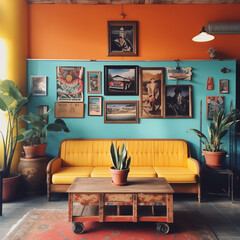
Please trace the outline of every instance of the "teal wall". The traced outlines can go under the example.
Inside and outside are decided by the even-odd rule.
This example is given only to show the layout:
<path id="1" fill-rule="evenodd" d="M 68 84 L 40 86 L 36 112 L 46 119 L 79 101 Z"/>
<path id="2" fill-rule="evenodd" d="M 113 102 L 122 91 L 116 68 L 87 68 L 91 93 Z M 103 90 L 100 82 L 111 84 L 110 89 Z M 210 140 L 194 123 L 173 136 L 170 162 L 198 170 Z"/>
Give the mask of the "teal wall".
<path id="1" fill-rule="evenodd" d="M 191 133 L 185 132 L 190 128 L 199 128 L 200 122 L 200 102 L 202 99 L 203 112 L 203 129 L 207 131 L 207 126 L 209 122 L 206 118 L 206 96 L 220 95 L 224 95 L 225 99 L 225 110 L 229 112 L 230 106 L 230 102 L 233 101 L 233 106 L 235 109 L 236 97 L 235 87 L 236 85 L 236 60 L 227 60 L 221 61 L 217 60 L 201 61 L 180 61 L 180 67 L 192 67 L 193 76 L 191 81 L 179 81 L 179 85 L 190 84 L 193 86 L 192 92 L 193 114 L 193 118 L 189 119 L 140 119 L 139 124 L 104 124 L 104 116 L 88 116 L 88 107 L 87 103 L 89 94 L 87 94 L 87 71 L 101 71 L 102 75 L 102 93 L 97 95 L 103 96 L 103 100 L 139 100 L 139 96 L 104 96 L 104 65 L 137 65 L 140 67 L 176 67 L 176 61 L 79 61 L 57 60 L 28 60 L 28 93 L 30 93 L 30 76 L 48 76 L 48 96 L 33 96 L 28 105 L 28 111 L 37 113 L 39 105 L 49 105 L 53 110 L 49 118 L 50 123 L 54 121 L 54 104 L 57 100 L 56 91 L 56 66 L 84 66 L 84 95 L 85 117 L 77 119 L 69 118 L 64 118 L 70 129 L 70 134 L 49 132 L 47 140 L 48 144 L 47 153 L 52 156 L 56 156 L 58 151 L 59 143 L 65 138 L 179 138 L 184 139 L 190 142 L 193 156 L 199 159 L 199 139 L 195 136 L 190 137 Z M 229 79 L 229 94 L 219 94 L 219 79 Z M 214 90 L 210 91 L 206 91 L 207 77 L 213 77 L 214 86 Z M 175 85 L 177 81 L 168 81 L 166 73 L 165 76 L 165 85 Z M 229 73 L 222 73 L 221 70 L 224 67 L 231 69 Z M 225 137 L 224 142 L 228 143 L 229 138 Z M 90 96 L 96 96 L 95 93 Z"/>

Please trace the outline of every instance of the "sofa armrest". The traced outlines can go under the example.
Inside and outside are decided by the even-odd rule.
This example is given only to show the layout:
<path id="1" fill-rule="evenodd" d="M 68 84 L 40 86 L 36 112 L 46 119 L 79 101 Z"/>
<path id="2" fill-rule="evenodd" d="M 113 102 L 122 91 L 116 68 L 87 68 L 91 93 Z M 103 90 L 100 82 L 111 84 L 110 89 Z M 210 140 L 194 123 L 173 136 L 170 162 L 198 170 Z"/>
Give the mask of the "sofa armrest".
<path id="1" fill-rule="evenodd" d="M 188 168 L 194 172 L 195 173 L 199 175 L 200 173 L 200 163 L 195 159 L 190 157 L 190 158 L 187 159 L 187 164 Z"/>
<path id="2" fill-rule="evenodd" d="M 58 157 L 53 159 L 48 163 L 47 168 L 47 174 L 51 175 L 55 173 L 61 166 L 62 164 L 62 159 Z"/>

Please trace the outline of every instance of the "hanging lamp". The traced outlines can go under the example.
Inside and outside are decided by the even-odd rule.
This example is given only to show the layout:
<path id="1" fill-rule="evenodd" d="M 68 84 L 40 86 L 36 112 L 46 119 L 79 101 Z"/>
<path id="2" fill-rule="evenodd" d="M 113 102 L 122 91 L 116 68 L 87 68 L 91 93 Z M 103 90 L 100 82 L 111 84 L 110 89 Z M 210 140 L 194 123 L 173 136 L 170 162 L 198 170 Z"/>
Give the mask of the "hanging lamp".
<path id="1" fill-rule="evenodd" d="M 207 33 L 204 26 L 203 28 L 202 26 L 202 29 L 200 33 L 201 34 L 199 34 L 191 39 L 194 41 L 197 42 L 207 42 L 213 40 L 215 37 L 214 36 Z"/>

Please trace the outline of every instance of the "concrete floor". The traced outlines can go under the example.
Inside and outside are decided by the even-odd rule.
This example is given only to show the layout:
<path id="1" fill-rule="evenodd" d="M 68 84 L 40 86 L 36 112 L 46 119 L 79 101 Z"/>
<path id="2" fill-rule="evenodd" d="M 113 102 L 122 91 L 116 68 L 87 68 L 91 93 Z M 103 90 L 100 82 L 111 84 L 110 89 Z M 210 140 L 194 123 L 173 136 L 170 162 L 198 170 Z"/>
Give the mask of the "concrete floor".
<path id="1" fill-rule="evenodd" d="M 197 203 L 196 196 L 186 195 L 182 195 L 178 196 L 174 196 L 174 210 L 198 210 L 203 217 L 214 233 L 215 233 L 219 240 L 240 240 L 240 203 L 233 203 L 229 200 L 225 198 L 212 198 L 207 201 L 201 203 Z M 3 239 L 12 226 L 27 213 L 33 209 L 67 209 L 68 205 L 67 198 L 66 194 L 55 195 L 55 198 L 49 203 L 46 196 L 25 197 L 11 203 L 3 203 L 3 216 L 0 216 L 0 239 Z"/>

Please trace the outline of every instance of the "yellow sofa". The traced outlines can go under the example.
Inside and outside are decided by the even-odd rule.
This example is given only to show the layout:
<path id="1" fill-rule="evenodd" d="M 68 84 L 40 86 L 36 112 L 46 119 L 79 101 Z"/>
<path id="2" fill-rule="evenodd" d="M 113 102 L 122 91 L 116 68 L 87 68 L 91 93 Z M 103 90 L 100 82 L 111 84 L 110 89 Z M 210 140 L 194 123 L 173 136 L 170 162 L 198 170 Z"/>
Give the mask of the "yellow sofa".
<path id="1" fill-rule="evenodd" d="M 129 154 L 132 159 L 130 167 L 129 177 L 165 177 L 176 193 L 197 193 L 200 202 L 200 166 L 199 162 L 191 157 L 189 143 L 181 139 L 66 139 L 61 142 L 58 156 L 49 162 L 47 168 L 47 192 L 49 201 L 52 192 L 65 192 L 76 177 L 111 177 L 109 169 L 112 165 L 110 154 L 110 146 L 112 141 L 117 146 L 122 145 L 124 140 Z"/>

